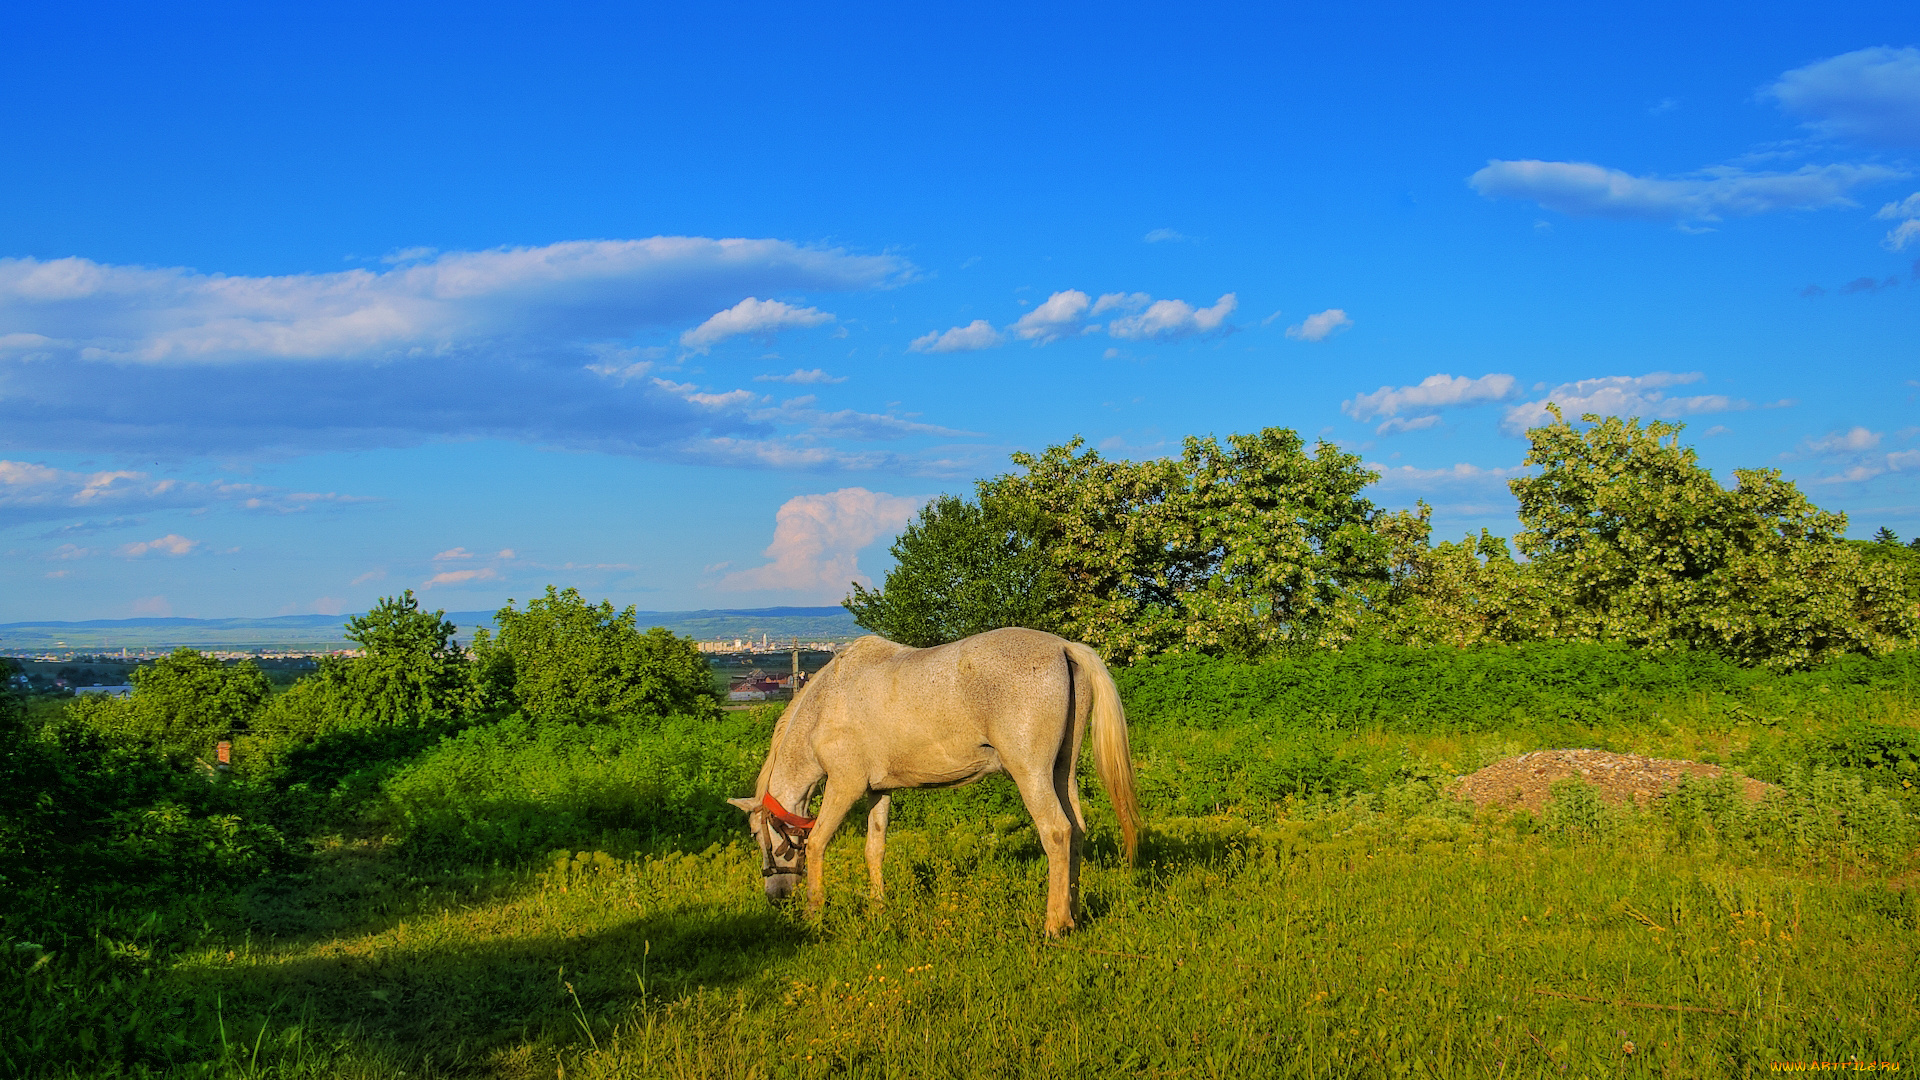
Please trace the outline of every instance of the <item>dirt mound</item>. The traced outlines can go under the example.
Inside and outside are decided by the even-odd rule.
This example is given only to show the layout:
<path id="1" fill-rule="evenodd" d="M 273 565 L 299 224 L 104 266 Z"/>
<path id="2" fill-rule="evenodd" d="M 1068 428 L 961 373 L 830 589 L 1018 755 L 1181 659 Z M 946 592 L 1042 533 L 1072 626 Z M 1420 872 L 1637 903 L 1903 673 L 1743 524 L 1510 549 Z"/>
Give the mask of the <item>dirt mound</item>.
<path id="1" fill-rule="evenodd" d="M 1683 760 L 1670 760 L 1584 749 L 1541 750 L 1499 761 L 1459 780 L 1450 790 L 1456 797 L 1473 801 L 1478 807 L 1493 804 L 1509 808 L 1524 807 L 1538 815 L 1548 800 L 1552 784 L 1575 776 L 1594 786 L 1603 800 L 1616 806 L 1627 802 L 1643 806 L 1666 793 L 1685 776 L 1712 778 L 1727 772 L 1718 766 Z M 1772 786 L 1746 777 L 1737 777 L 1746 797 L 1754 802 L 1763 799 Z"/>

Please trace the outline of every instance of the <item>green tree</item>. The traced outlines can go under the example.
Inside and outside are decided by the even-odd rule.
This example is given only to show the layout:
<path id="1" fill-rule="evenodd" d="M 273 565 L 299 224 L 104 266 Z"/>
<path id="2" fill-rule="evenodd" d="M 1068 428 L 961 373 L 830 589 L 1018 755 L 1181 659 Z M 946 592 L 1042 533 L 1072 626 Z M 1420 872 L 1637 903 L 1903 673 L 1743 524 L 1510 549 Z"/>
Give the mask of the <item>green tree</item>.
<path id="1" fill-rule="evenodd" d="M 929 502 L 889 548 L 896 562 L 879 589 L 869 590 L 855 582 L 843 604 L 863 627 L 891 640 L 916 647 L 931 647 L 999 627 L 1018 626 L 1051 631 L 1058 625 L 1059 577 L 1036 540 L 1034 524 L 1012 509 L 986 499 L 977 503 L 944 494 Z"/>
<path id="2" fill-rule="evenodd" d="M 633 715 L 662 716 L 674 713 L 695 716 L 717 715 L 708 666 L 696 643 L 659 628 L 641 632 L 633 606 L 617 613 L 610 603 L 588 604 L 573 587 L 562 591 L 548 585 L 545 596 L 531 601 L 522 612 L 511 601 L 496 614 L 497 636 L 483 628 L 475 636 L 474 653 L 488 700 L 496 706 L 517 709 L 534 719 L 591 720 Z"/>
<path id="3" fill-rule="evenodd" d="M 285 747 L 329 732 L 401 728 L 418 729 L 441 727 L 459 719 L 473 707 L 476 696 L 471 662 L 454 639 L 457 629 L 441 611 L 424 612 L 410 589 L 395 597 L 382 598 L 367 614 L 347 619 L 344 636 L 360 646 L 359 656 L 323 658 L 319 669 L 276 698 L 255 725 L 259 736 Z"/>
<path id="4" fill-rule="evenodd" d="M 1779 667 L 1799 667 L 1841 652 L 1879 652 L 1911 641 L 1917 626 L 1914 608 L 1894 574 L 1870 565 L 1842 539 L 1846 517 L 1820 510 L 1776 470 L 1735 470 L 1736 487 L 1723 489 L 1679 440 L 1680 425 L 1587 415 L 1578 430 L 1554 411 L 1554 422 L 1528 430 L 1531 449 L 1525 463 L 1541 467 L 1537 475 L 1510 480 L 1525 530 L 1515 539 L 1542 591 L 1553 636 L 1663 647 L 1682 644 L 1716 649 L 1750 663 Z"/>
<path id="5" fill-rule="evenodd" d="M 1899 537 L 1889 528 L 1882 525 L 1876 532 L 1873 538 L 1874 543 L 1891 547 L 1899 545 Z"/>
<path id="6" fill-rule="evenodd" d="M 1421 502 L 1415 512 L 1385 515 L 1378 528 L 1392 546 L 1392 582 L 1380 611 L 1379 631 L 1390 641 L 1415 645 L 1445 645 L 1455 647 L 1536 640 L 1546 632 L 1543 597 L 1529 566 L 1514 559 L 1506 540 L 1483 529 L 1478 537 L 1467 535 L 1462 541 L 1429 545 L 1431 508 Z"/>
<path id="7" fill-rule="evenodd" d="M 216 742 L 247 731 L 271 695 L 271 684 L 251 660 L 227 663 L 185 647 L 131 672 L 132 694 L 123 701 L 94 695 L 78 698 L 68 707 L 69 717 L 109 738 L 134 741 L 175 755 L 210 756 Z"/>
<path id="8" fill-rule="evenodd" d="M 1161 652 L 1189 650 L 1254 655 L 1280 648 L 1335 646 L 1354 637 L 1376 593 L 1388 582 L 1390 543 L 1373 528 L 1380 511 L 1358 493 L 1377 478 L 1357 458 L 1322 440 L 1310 456 L 1296 432 L 1270 427 L 1256 434 L 1185 440 L 1182 456 L 1141 462 L 1108 461 L 1076 439 L 1036 455 L 1014 454 L 1024 473 L 1004 475 L 982 484 L 982 501 L 1016 508 L 1036 523 L 1037 540 L 1059 577 L 1061 630 L 1124 663 Z"/>

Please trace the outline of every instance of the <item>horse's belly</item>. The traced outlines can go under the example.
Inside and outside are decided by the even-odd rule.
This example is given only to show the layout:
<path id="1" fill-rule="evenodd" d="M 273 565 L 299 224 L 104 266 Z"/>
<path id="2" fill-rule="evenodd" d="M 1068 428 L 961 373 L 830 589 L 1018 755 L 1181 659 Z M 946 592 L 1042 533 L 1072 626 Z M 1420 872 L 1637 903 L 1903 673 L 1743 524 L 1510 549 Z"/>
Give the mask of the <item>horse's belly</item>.
<path id="1" fill-rule="evenodd" d="M 973 782 L 1004 769 L 998 753 L 990 746 L 982 745 L 967 753 L 925 753 L 917 755 L 905 755 L 888 761 L 883 775 L 869 785 L 875 790 L 892 790 L 905 788 L 952 787 Z"/>

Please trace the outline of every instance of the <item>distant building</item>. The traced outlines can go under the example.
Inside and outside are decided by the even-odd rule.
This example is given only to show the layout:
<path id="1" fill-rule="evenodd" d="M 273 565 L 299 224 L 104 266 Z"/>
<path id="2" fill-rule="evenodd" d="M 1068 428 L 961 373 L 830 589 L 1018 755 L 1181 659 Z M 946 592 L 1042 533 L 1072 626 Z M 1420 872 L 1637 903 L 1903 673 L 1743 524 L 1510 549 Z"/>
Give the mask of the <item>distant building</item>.
<path id="1" fill-rule="evenodd" d="M 118 698 L 125 698 L 133 692 L 133 685 L 117 685 L 115 686 L 94 686 L 76 687 L 73 692 L 77 695 L 100 695 Z"/>

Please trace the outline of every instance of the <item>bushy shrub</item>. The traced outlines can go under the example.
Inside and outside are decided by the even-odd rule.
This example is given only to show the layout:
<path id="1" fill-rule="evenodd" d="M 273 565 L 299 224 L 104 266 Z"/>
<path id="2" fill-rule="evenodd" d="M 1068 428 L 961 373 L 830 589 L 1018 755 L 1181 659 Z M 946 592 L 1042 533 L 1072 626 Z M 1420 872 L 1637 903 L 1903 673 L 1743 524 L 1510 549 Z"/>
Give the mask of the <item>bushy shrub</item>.
<path id="1" fill-rule="evenodd" d="M 751 790 L 771 733 L 773 710 L 752 710 L 707 717 L 631 717 L 587 724 L 536 720 L 523 714 L 469 728 L 440 742 L 388 778 L 375 809 L 376 817 L 415 857 L 511 860 L 536 855 L 558 846 L 635 846 L 664 840 L 701 846 L 739 833 L 741 816 L 724 800 Z"/>
<path id="2" fill-rule="evenodd" d="M 136 742 L 171 754 L 211 760 L 216 742 L 245 731 L 271 695 L 271 685 L 252 661 L 225 662 L 184 647 L 152 663 L 138 666 L 130 676 L 134 693 L 122 700 L 95 694 L 73 700 L 67 711 L 75 722 L 112 740 Z"/>
<path id="3" fill-rule="evenodd" d="M 706 660 L 691 639 L 679 637 L 661 628 L 640 631 L 633 606 L 617 613 L 610 603 L 588 604 L 572 587 L 562 591 L 548 585 L 545 596 L 529 602 L 525 611 L 516 610 L 511 601 L 496 614 L 497 636 L 481 628 L 472 647 L 487 703 L 501 711 L 518 710 L 535 719 L 601 720 L 635 716 L 713 716 L 718 710 Z"/>

